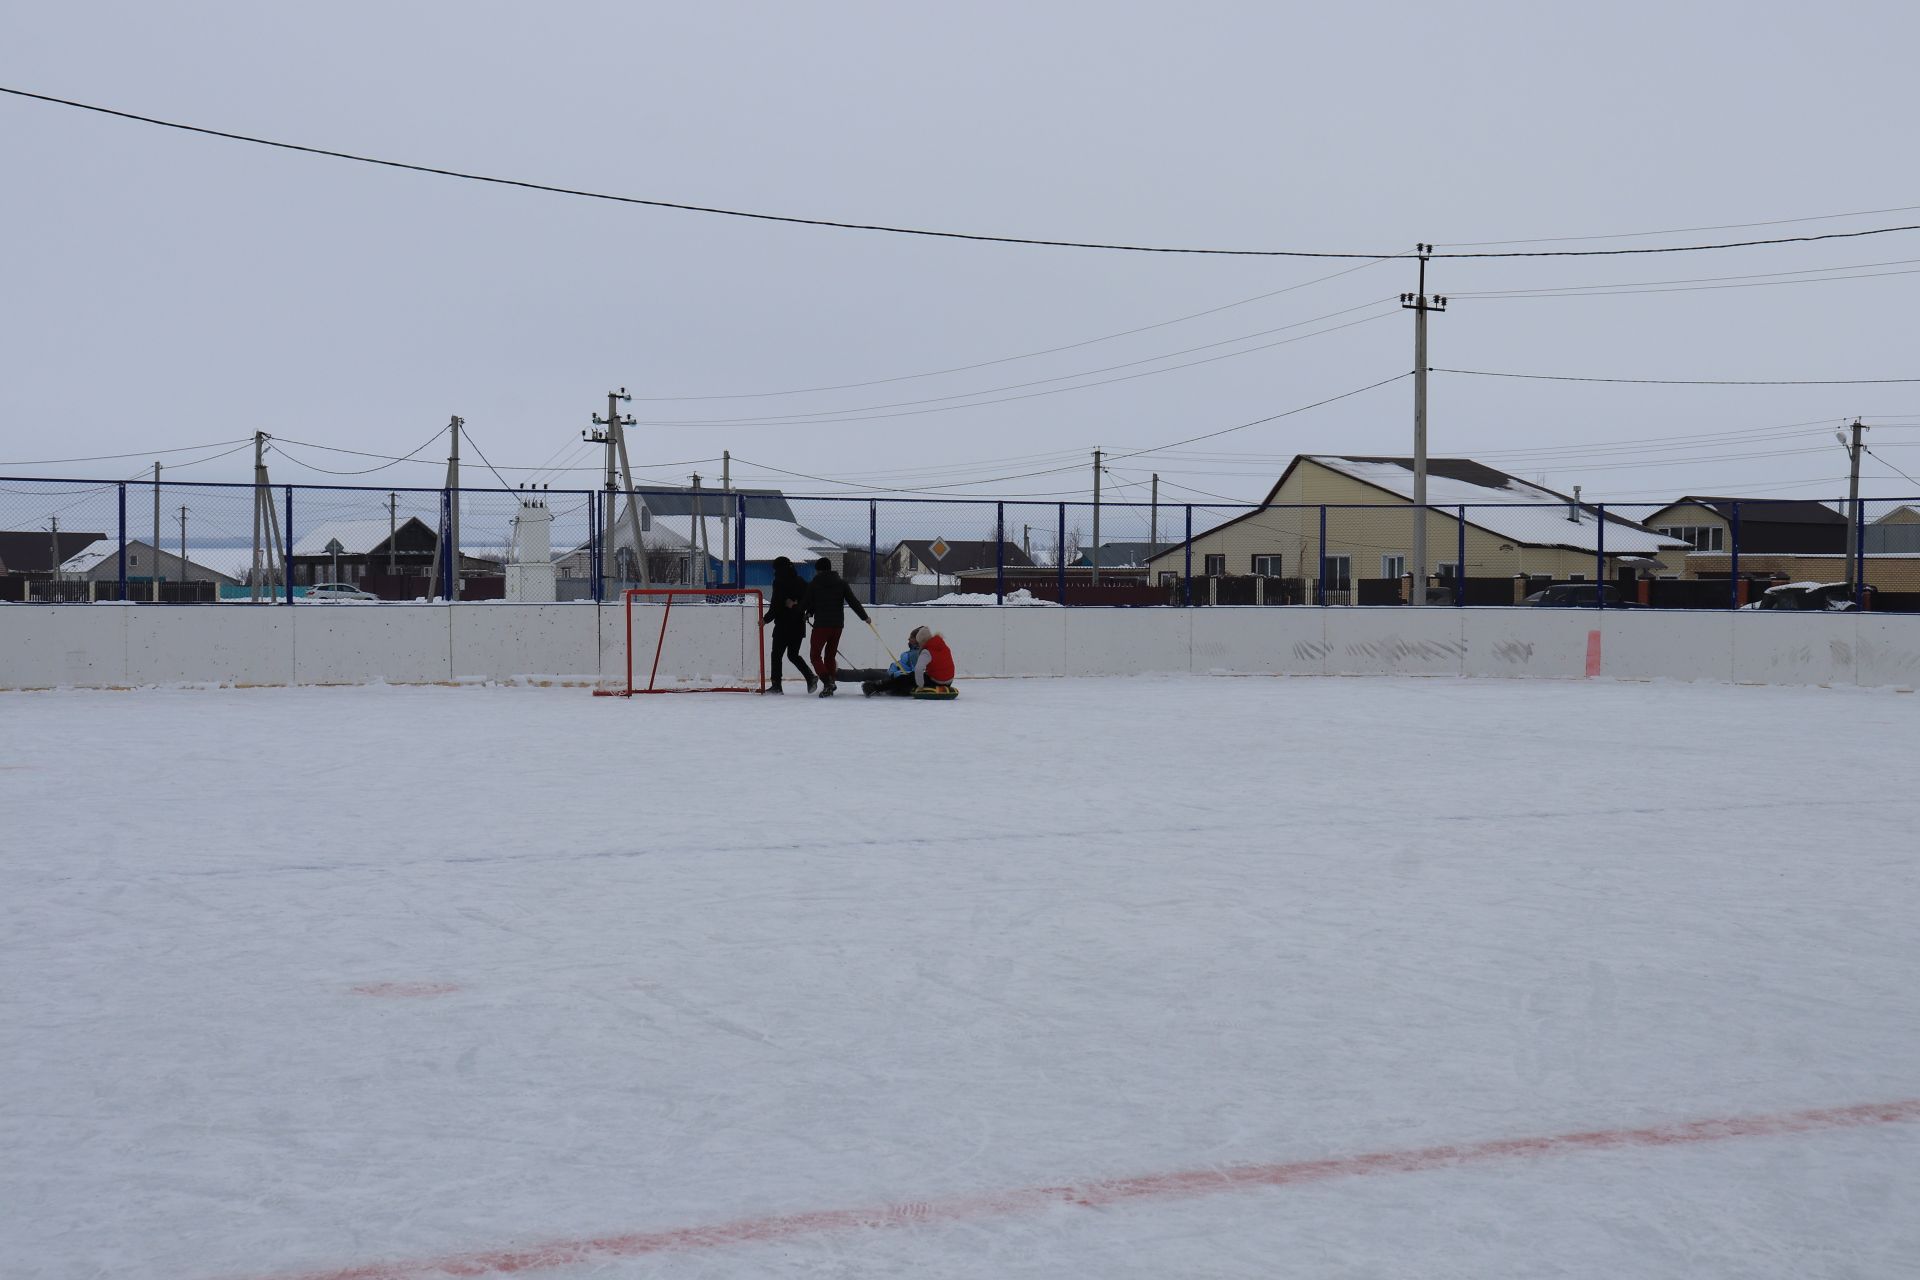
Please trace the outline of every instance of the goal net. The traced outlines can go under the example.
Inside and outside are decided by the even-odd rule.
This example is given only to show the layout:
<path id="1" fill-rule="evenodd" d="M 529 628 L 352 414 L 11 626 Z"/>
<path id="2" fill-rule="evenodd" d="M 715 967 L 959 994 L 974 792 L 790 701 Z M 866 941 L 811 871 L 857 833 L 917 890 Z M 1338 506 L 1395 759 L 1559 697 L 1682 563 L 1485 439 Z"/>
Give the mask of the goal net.
<path id="1" fill-rule="evenodd" d="M 764 598 L 759 590 L 750 588 L 659 587 L 627 589 L 623 594 L 623 617 L 616 644 L 624 644 L 624 659 L 613 671 L 614 681 L 594 692 L 610 696 L 683 692 L 762 692 L 765 687 L 766 646 L 763 635 Z"/>

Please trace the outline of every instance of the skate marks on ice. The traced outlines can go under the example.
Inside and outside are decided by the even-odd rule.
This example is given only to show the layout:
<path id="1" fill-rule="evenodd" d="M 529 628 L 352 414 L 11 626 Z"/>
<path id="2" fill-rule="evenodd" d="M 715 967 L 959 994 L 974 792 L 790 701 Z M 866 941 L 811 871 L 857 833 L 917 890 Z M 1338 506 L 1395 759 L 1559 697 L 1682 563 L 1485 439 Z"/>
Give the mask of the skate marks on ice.
<path id="1" fill-rule="evenodd" d="M 575 1265 L 597 1265 L 620 1259 L 767 1244 L 840 1231 L 889 1229 L 1000 1218 L 1058 1208 L 1102 1208 L 1137 1202 L 1181 1199 L 1378 1175 L 1410 1174 L 1475 1165 L 1620 1150 L 1674 1147 L 1920 1121 L 1920 1097 L 1885 1102 L 1806 1110 L 1719 1117 L 1651 1126 L 1596 1130 L 1340 1156 L 1314 1160 L 1183 1170 L 862 1208 L 822 1210 L 662 1230 L 552 1241 L 537 1245 L 406 1260 L 357 1264 L 331 1270 L 264 1275 L 257 1280 L 430 1280 L 437 1276 L 479 1277 L 522 1274 Z"/>

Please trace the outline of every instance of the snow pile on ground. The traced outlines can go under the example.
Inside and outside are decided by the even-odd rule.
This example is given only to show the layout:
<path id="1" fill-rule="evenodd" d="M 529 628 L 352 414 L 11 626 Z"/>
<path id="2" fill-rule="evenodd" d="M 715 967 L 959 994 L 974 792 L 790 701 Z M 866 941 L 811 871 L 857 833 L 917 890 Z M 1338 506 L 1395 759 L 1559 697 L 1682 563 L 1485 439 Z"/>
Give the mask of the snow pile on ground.
<path id="1" fill-rule="evenodd" d="M 0 695 L 0 1146 L 0 1253 L 8 1276 L 220 1278 L 806 1276 L 1165 1280 L 1169 1276 L 1728 1277 L 1907 1274 L 1920 1250 L 1920 861 L 1911 856 L 1920 798 L 1896 779 L 1920 756 L 1914 700 L 1889 693 L 1594 682 L 1173 678 L 969 682 L 956 702 L 698 695 L 621 700 L 566 689 L 338 688 Z M 1706 740 L 1718 788 L 1670 767 L 1663 744 Z M 80 776 L 111 789 L 108 802 L 75 800 Z"/>
<path id="2" fill-rule="evenodd" d="M 1005 593 L 1003 600 L 990 593 L 950 593 L 921 603 L 929 605 L 993 605 L 1000 604 L 1016 606 L 1060 607 L 1059 602 L 1037 598 L 1027 589 L 1023 588 Z"/>

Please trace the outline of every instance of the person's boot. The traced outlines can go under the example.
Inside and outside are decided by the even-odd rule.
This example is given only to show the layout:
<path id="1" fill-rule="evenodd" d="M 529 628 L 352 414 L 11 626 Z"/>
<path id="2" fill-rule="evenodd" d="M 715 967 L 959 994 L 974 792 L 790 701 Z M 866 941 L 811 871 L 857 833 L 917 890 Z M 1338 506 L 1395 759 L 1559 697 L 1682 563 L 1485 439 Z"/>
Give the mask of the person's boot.
<path id="1" fill-rule="evenodd" d="M 784 691 L 780 683 L 774 682 L 767 688 L 766 692 L 770 694 L 779 695 L 783 695 Z"/>
<path id="2" fill-rule="evenodd" d="M 833 696 L 836 690 L 836 686 L 835 682 L 829 679 L 822 678 L 821 683 L 821 688 L 818 695 L 821 698 L 827 698 Z"/>
<path id="3" fill-rule="evenodd" d="M 818 680 L 811 672 L 805 674 L 804 678 L 806 683 L 807 693 L 812 694 L 816 692 Z"/>
<path id="4" fill-rule="evenodd" d="M 876 682 L 870 680 L 862 682 L 862 688 L 863 696 L 868 697 L 874 696 L 878 691 L 878 686 Z"/>

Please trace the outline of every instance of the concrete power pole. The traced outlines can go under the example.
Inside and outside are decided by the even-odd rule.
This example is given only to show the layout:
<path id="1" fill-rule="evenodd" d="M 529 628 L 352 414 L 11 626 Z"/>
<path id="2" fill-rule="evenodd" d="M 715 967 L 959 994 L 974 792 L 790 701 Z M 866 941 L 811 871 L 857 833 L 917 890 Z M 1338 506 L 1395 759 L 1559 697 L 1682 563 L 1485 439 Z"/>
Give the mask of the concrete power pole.
<path id="1" fill-rule="evenodd" d="M 736 513 L 736 504 L 732 502 L 732 494 L 730 478 L 730 450 L 723 450 L 723 466 L 722 481 L 723 505 L 719 513 L 722 532 L 722 582 L 726 581 L 732 574 L 731 536 L 733 519 Z"/>
<path id="2" fill-rule="evenodd" d="M 1850 461 L 1846 579 L 1851 597 L 1858 603 L 1863 586 L 1858 569 L 1860 557 L 1861 503 L 1859 493 L 1860 466 L 1865 426 L 1857 417 L 1850 427 L 1851 439 L 1844 433 L 1836 433 L 1837 438 L 1849 449 Z"/>
<path id="3" fill-rule="evenodd" d="M 1428 571 L 1427 454 L 1427 317 L 1430 312 L 1445 311 L 1446 297 L 1429 297 L 1425 291 L 1426 267 L 1434 245 L 1417 244 L 1419 271 L 1417 293 L 1401 295 L 1401 305 L 1415 312 L 1414 345 L 1414 409 L 1413 552 L 1411 605 L 1426 605 Z"/>
<path id="4" fill-rule="evenodd" d="M 151 600 L 157 603 L 160 599 L 159 549 L 161 545 L 161 524 L 160 479 L 162 464 L 156 460 L 154 464 L 153 495 L 153 558 L 151 592 Z"/>
<path id="5" fill-rule="evenodd" d="M 622 386 L 618 391 L 607 393 L 608 410 L 605 419 L 595 414 L 591 420 L 598 430 L 583 432 L 584 439 L 605 445 L 605 486 L 601 536 L 602 601 L 606 600 L 615 565 L 614 533 L 617 517 L 616 467 L 624 484 L 627 497 L 627 517 L 641 584 L 650 585 L 649 567 L 636 500 L 623 428 L 637 423 L 632 416 L 619 414 L 619 403 L 631 401 L 631 397 Z"/>
<path id="6" fill-rule="evenodd" d="M 388 563 L 388 577 L 394 576 L 396 572 L 395 563 L 395 544 L 397 540 L 397 492 L 389 492 L 390 529 Z"/>
<path id="7" fill-rule="evenodd" d="M 62 562 L 62 558 L 60 554 L 58 536 L 58 519 L 56 515 L 50 517 L 50 564 L 49 581 L 60 581 L 60 569 Z"/>
<path id="8" fill-rule="evenodd" d="M 1158 553 L 1158 501 L 1159 479 L 1157 472 L 1152 474 L 1150 517 L 1149 561 Z"/>
<path id="9" fill-rule="evenodd" d="M 461 580 L 459 439 L 465 421 L 457 415 L 449 418 L 450 447 L 448 482 L 449 496 L 449 559 L 452 588 L 451 601 L 456 602 L 460 599 Z"/>
<path id="10" fill-rule="evenodd" d="M 183 584 L 189 580 L 187 550 L 187 523 L 188 507 L 183 504 L 179 509 L 179 517 L 180 579 Z"/>
<path id="11" fill-rule="evenodd" d="M 1097 585 L 1099 581 L 1102 451 L 1097 447 L 1093 453 L 1093 502 L 1092 525 L 1092 548 L 1090 553 L 1091 583 Z"/>

